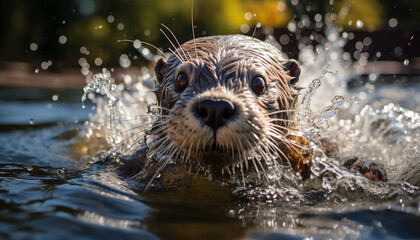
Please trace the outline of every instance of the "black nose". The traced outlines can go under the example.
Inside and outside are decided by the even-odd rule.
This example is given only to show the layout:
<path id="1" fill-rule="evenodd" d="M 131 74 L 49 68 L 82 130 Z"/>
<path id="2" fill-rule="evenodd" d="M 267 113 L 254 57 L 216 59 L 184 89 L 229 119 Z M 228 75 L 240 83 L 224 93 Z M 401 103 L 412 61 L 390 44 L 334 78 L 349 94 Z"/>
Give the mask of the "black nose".
<path id="1" fill-rule="evenodd" d="M 209 126 L 214 130 L 215 130 L 225 125 L 228 121 L 232 120 L 235 114 L 235 105 L 228 100 L 218 99 L 204 99 L 196 104 L 197 117 L 201 119 L 205 124 Z"/>

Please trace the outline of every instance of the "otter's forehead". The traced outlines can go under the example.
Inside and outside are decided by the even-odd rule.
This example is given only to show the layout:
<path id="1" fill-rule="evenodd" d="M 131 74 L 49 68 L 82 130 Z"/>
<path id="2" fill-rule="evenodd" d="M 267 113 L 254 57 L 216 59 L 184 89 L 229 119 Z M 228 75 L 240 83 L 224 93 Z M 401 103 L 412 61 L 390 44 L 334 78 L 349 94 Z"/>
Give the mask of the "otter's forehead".
<path id="1" fill-rule="evenodd" d="M 220 84 L 237 88 L 248 85 L 247 80 L 256 75 L 261 75 L 271 80 L 286 81 L 283 66 L 287 60 L 279 50 L 270 44 L 253 38 L 241 35 L 229 35 L 227 36 L 216 36 L 206 37 L 188 41 L 175 51 L 168 61 L 168 73 L 167 77 L 172 78 L 176 75 L 180 68 L 186 68 L 186 72 L 194 72 L 192 78 L 196 89 L 204 90 L 209 87 Z"/>
<path id="2" fill-rule="evenodd" d="M 266 64 L 281 63 L 286 60 L 281 51 L 270 44 L 251 37 L 240 35 L 230 35 L 226 36 L 211 36 L 188 41 L 182 45 L 180 51 L 188 52 L 187 55 L 193 58 L 197 57 L 200 58 L 211 58 L 214 62 L 214 63 L 227 61 L 231 59 L 237 60 L 241 59 L 248 62 L 261 63 Z"/>

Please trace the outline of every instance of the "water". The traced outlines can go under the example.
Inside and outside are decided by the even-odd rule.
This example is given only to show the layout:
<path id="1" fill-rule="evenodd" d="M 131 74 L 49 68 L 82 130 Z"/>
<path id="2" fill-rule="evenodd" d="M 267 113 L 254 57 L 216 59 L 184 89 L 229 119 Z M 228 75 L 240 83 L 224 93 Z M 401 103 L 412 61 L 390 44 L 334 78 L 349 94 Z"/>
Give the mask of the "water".
<path id="1" fill-rule="evenodd" d="M 302 86 L 310 86 L 301 94 L 300 132 L 310 140 L 310 145 L 314 152 L 313 178 L 304 183 L 290 182 L 282 185 L 244 186 L 240 184 L 231 187 L 209 181 L 201 172 L 195 176 L 178 164 L 169 162 L 167 171 L 157 175 L 149 190 L 144 190 L 147 183 L 120 173 L 119 154 L 134 152 L 139 143 L 145 142 L 144 134 L 152 125 L 160 110 L 153 105 L 154 97 L 150 90 L 153 74 L 146 68 L 141 76 L 125 75 L 123 84 L 113 82 L 113 71 L 104 70 L 98 75 L 87 74 L 89 84 L 84 90 L 56 92 L 45 90 L 3 89 L 0 95 L 0 212 L 0 237 L 7 239 L 117 239 L 300 239 L 304 237 L 348 239 L 418 238 L 420 234 L 419 174 L 420 170 L 420 108 L 420 80 L 418 76 L 359 76 L 357 80 L 364 83 L 357 87 L 347 88 L 350 84 L 348 76 L 354 77 L 349 62 L 339 57 L 344 55 L 335 41 L 340 41 L 333 31 L 329 47 L 319 47 L 315 52 L 309 47 L 301 46 Z M 383 163 L 388 171 L 389 182 L 381 183 L 371 182 L 344 169 L 320 149 L 318 140 L 326 137 L 338 143 L 341 155 L 369 157 Z M 83 109 L 79 97 L 83 95 L 85 101 Z M 270 179 L 276 180 L 277 175 L 269 175 Z M 383 78 L 389 83 L 379 83 Z"/>

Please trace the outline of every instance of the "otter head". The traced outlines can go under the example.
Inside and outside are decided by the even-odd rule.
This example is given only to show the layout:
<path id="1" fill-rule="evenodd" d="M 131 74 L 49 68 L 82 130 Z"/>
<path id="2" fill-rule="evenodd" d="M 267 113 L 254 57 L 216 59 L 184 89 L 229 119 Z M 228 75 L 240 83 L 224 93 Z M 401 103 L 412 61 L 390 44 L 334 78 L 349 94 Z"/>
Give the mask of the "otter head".
<path id="1" fill-rule="evenodd" d="M 171 157 L 178 156 L 214 169 L 221 169 L 228 165 L 236 164 L 258 154 L 263 155 L 276 150 L 279 141 L 289 129 L 298 93 L 298 82 L 300 70 L 296 61 L 286 59 L 278 49 L 269 44 L 253 38 L 239 35 L 217 36 L 200 38 L 184 43 L 166 62 L 161 59 L 156 65 L 155 70 L 158 82 L 155 92 L 159 103 L 164 110 L 161 123 L 162 131 L 168 138 L 166 149 L 171 148 L 172 152 Z"/>

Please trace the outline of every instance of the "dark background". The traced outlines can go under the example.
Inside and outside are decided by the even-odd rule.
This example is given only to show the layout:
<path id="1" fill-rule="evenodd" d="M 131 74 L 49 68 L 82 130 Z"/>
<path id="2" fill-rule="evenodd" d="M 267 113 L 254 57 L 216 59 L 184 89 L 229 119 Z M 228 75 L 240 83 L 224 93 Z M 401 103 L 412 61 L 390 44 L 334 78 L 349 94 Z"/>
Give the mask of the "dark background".
<path id="1" fill-rule="evenodd" d="M 179 39 L 181 43 L 192 38 L 191 21 L 191 0 L 161 0 L 157 1 L 143 0 L 134 1 L 124 0 L 67 0 L 63 1 L 51 0 L 5 0 L 0 2 L 0 60 L 2 68 L 10 62 L 25 62 L 30 64 L 31 70 L 48 71 L 58 71 L 65 68 L 80 68 L 78 62 L 81 57 L 85 58 L 92 67 L 118 67 L 120 54 L 127 54 L 134 65 L 141 65 L 147 62 L 130 43 L 117 41 L 122 39 L 139 40 L 151 43 L 165 50 L 171 46 L 159 30 L 162 22 L 168 26 Z M 389 60 L 400 61 L 420 56 L 419 44 L 420 10 L 420 1 L 414 0 L 290 0 L 284 1 L 232 0 L 228 1 L 218 0 L 207 1 L 197 0 L 194 3 L 194 17 L 195 33 L 197 37 L 208 35 L 241 33 L 241 25 L 246 24 L 249 30 L 242 32 L 251 36 L 257 23 L 261 23 L 261 28 L 256 29 L 254 36 L 261 38 L 266 34 L 273 33 L 278 41 L 282 34 L 290 35 L 290 40 L 283 49 L 292 57 L 297 57 L 299 42 L 316 45 L 321 42 L 320 38 L 310 39 L 311 34 L 323 36 L 327 18 L 344 31 L 355 33 L 353 38 L 347 42 L 345 49 L 351 53 L 355 50 L 355 44 L 370 35 L 374 42 L 360 51 L 371 52 L 369 60 Z M 287 28 L 287 24 L 291 21 L 298 22 L 306 19 L 310 20 L 308 24 L 291 33 Z M 318 13 L 321 17 L 322 26 L 316 28 L 315 19 Z M 47 69 L 41 68 L 41 63 L 51 61 Z M 399 23 L 392 27 L 389 22 L 392 17 Z M 249 19 L 245 17 L 246 11 L 256 15 Z M 60 36 L 65 36 L 66 40 L 64 44 L 59 42 Z M 85 47 L 90 54 L 81 53 L 81 47 Z M 35 51 L 30 49 L 32 42 L 38 46 Z M 102 64 L 94 64 L 96 57 L 102 60 Z M 357 20 L 362 20 L 363 26 L 356 27 Z M 379 58 L 374 54 L 378 51 L 382 52 Z M 118 24 L 124 24 L 124 29 L 118 28 Z"/>

